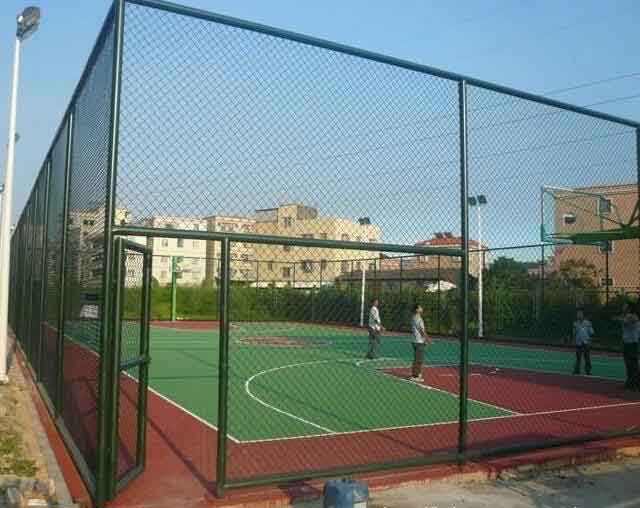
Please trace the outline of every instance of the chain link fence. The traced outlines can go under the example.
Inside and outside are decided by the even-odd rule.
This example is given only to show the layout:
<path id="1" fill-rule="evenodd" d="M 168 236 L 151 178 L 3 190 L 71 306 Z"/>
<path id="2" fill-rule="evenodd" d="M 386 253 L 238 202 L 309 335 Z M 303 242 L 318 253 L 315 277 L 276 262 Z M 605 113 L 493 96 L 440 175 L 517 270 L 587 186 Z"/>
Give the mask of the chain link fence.
<path id="1" fill-rule="evenodd" d="M 190 466 L 185 471 L 220 496 L 225 489 L 447 461 L 637 432 L 628 422 L 638 420 L 638 392 L 623 390 L 620 317 L 640 294 L 639 124 L 431 68 L 263 26 L 151 0 L 116 0 L 12 236 L 10 324 L 75 460 L 99 506 L 127 485 L 145 467 L 156 473 L 163 447 L 145 455 L 145 445 L 164 447 Z M 590 347 L 576 350 L 576 310 L 582 309 L 593 328 Z M 423 347 L 420 312 L 429 338 Z"/>

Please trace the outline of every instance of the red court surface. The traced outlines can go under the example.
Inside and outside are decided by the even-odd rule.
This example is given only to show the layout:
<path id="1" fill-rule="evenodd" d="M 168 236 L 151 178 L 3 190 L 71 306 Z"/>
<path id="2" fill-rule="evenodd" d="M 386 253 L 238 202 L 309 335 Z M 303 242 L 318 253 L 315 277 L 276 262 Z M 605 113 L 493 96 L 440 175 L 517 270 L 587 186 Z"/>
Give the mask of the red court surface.
<path id="1" fill-rule="evenodd" d="M 552 439 L 582 437 L 596 432 L 634 430 L 640 421 L 640 394 L 624 391 L 619 382 L 588 377 L 472 366 L 468 397 L 515 412 L 509 416 L 471 422 L 469 426 L 469 445 L 471 450 L 483 450 L 515 444 L 539 444 Z M 155 392 L 149 391 L 146 470 L 108 505 L 123 508 L 159 507 L 202 507 L 214 504 L 235 504 L 263 499 L 288 499 L 292 496 L 317 494 L 318 482 L 231 491 L 225 500 L 215 500 L 216 430 Z M 253 443 L 229 442 L 228 475 L 234 481 L 274 474 L 296 473 L 362 464 L 380 464 L 429 456 L 439 452 L 455 452 L 458 433 L 456 422 L 392 430 L 367 431 L 331 436 L 297 438 Z M 75 393 L 72 399 L 85 405 L 74 427 L 76 435 L 86 436 L 85 451 L 90 452 L 95 444 L 95 361 L 88 357 L 85 362 L 73 362 L 84 367 L 75 372 L 65 372 L 65 382 Z M 135 381 L 127 377 L 121 389 L 121 423 L 129 422 L 121 435 L 120 465 L 122 473 L 132 465 L 134 404 L 136 403 Z M 442 476 L 459 472 L 453 464 L 417 469 L 366 476 L 384 484 L 407 481 L 407 475 Z M 457 393 L 457 369 L 450 367 L 424 368 L 425 382 L 433 389 Z M 60 441 L 49 422 L 47 432 L 54 443 L 67 477 L 71 477 L 74 491 L 86 501 L 86 496 L 78 486 L 78 475 L 70 472 L 70 460 L 61 451 Z M 571 456 L 580 454 L 582 450 L 601 450 L 603 445 L 592 444 L 566 449 Z M 557 449 L 530 453 L 531 460 L 555 456 Z M 407 369 L 386 370 L 389 375 L 408 377 Z M 67 343 L 67 355 L 77 354 L 72 344 Z M 40 400 L 39 411 L 45 422 L 44 406 Z M 498 458 L 484 463 L 500 464 Z"/>
<path id="2" fill-rule="evenodd" d="M 619 382 L 593 378 L 503 369 L 497 372 L 490 368 L 473 366 L 470 378 L 470 398 L 508 409 L 516 413 L 512 416 L 472 422 L 469 426 L 470 448 L 481 450 L 517 444 L 540 443 L 551 439 L 579 437 L 598 432 L 632 430 L 640 423 L 640 394 L 624 391 Z M 235 480 L 251 478 L 272 474 L 299 472 L 370 463 L 384 463 L 455 451 L 458 428 L 456 422 L 428 426 L 393 430 L 361 432 L 344 435 L 299 438 L 256 443 L 230 443 L 228 468 L 229 476 Z M 212 501 L 214 490 L 216 431 L 153 392 L 149 399 L 148 449 L 146 472 L 116 498 L 110 505 L 124 508 L 149 503 L 154 506 L 200 506 Z M 437 367 L 424 370 L 425 380 L 434 388 L 457 393 L 457 370 L 449 367 Z M 387 371 L 393 375 L 407 377 L 406 369 Z"/>

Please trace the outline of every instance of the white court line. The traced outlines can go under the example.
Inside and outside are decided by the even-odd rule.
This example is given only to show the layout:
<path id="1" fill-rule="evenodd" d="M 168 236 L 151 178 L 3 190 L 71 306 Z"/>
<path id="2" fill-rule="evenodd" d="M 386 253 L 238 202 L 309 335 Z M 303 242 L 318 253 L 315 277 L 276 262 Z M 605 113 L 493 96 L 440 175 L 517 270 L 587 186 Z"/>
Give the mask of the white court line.
<path id="1" fill-rule="evenodd" d="M 458 420 L 419 424 L 403 426 L 375 428 L 353 431 L 344 431 L 325 434 L 304 435 L 298 436 L 271 438 L 254 440 L 240 441 L 240 444 L 245 444 L 305 439 L 311 439 L 323 437 L 330 437 L 375 432 L 379 432 L 419 428 L 424 428 L 443 425 L 458 425 Z M 628 403 L 619 403 L 608 405 L 602 405 L 570 409 L 562 410 L 544 411 L 532 413 L 523 413 L 468 419 L 469 423 L 514 418 L 520 419 L 526 417 L 585 411 L 628 406 L 640 405 L 640 402 L 632 402 Z M 638 426 L 632 426 L 629 430 Z"/>
<path id="2" fill-rule="evenodd" d="M 186 413 L 204 425 L 213 429 L 217 432 L 218 428 L 214 425 L 208 422 L 167 397 L 150 387 L 148 382 L 147 390 L 152 392 L 159 397 L 180 410 Z M 65 335 L 70 341 L 75 343 L 79 347 L 90 352 L 101 360 L 101 357 L 94 351 L 85 347 L 85 345 Z M 235 443 L 240 443 L 242 442 L 227 432 L 227 437 Z M 125 371 L 119 371 L 137 383 L 139 381 Z M 149 414 L 148 409 L 147 411 L 147 417 Z"/>
<path id="3" fill-rule="evenodd" d="M 313 365 L 332 363 L 351 363 L 353 360 L 347 359 L 345 360 L 323 360 L 299 363 L 281 366 L 263 371 L 254 375 L 245 382 L 245 390 L 250 397 L 262 405 L 277 412 L 313 426 L 325 431 L 325 433 L 290 437 L 283 437 L 254 440 L 240 441 L 240 443 L 254 443 L 278 441 L 282 441 L 290 439 L 302 439 L 327 436 L 346 435 L 367 432 L 393 430 L 423 427 L 455 423 L 456 421 L 448 421 L 404 426 L 386 427 L 355 431 L 335 431 L 328 429 L 264 402 L 249 391 L 249 384 L 257 377 L 268 373 L 290 368 Z M 412 381 L 395 376 L 377 369 L 373 369 L 372 372 L 378 375 L 382 375 L 400 382 L 408 383 L 416 388 L 424 390 L 431 390 L 440 392 L 455 398 L 459 396 L 448 391 L 415 383 Z M 472 402 L 505 412 L 510 413 L 501 417 L 507 417 L 520 416 L 520 413 L 486 403 L 469 399 Z M 379 361 L 384 359 L 382 358 L 367 360 L 361 360 L 354 363 L 357 367 L 367 361 Z M 425 368 L 446 367 L 450 367 L 450 365 L 430 365 Z M 486 420 L 494 417 L 480 418 L 472 421 Z"/>
<path id="4" fill-rule="evenodd" d="M 376 370 L 376 373 L 386 376 L 401 382 L 408 383 L 420 389 L 440 392 L 451 396 L 459 400 L 459 395 L 446 390 L 434 387 L 430 385 L 419 384 L 408 379 L 402 378 L 386 372 L 378 370 Z M 467 400 L 475 403 L 481 405 L 504 412 L 508 413 L 510 414 L 505 416 L 519 416 L 521 413 L 499 406 L 494 405 L 484 402 L 469 398 Z M 427 368 L 444 367 L 439 365 L 434 365 L 432 366 L 424 366 Z"/>
<path id="5" fill-rule="evenodd" d="M 321 361 L 307 362 L 287 365 L 265 370 L 251 376 L 245 383 L 245 390 L 249 397 L 257 402 L 267 408 L 294 419 L 317 428 L 334 435 L 335 431 L 310 421 L 269 404 L 253 394 L 250 389 L 250 383 L 260 376 L 270 373 L 285 369 L 324 363 L 332 362 L 335 360 L 323 360 Z"/>
<path id="6" fill-rule="evenodd" d="M 177 403 L 165 396 L 160 393 L 156 390 L 148 386 L 148 390 L 152 392 L 160 398 L 164 400 L 172 405 L 178 409 L 186 413 L 201 423 L 217 432 L 218 428 L 214 425 L 193 413 Z M 227 437 L 232 441 L 236 443 L 241 443 L 244 442 L 234 437 L 227 431 Z"/>

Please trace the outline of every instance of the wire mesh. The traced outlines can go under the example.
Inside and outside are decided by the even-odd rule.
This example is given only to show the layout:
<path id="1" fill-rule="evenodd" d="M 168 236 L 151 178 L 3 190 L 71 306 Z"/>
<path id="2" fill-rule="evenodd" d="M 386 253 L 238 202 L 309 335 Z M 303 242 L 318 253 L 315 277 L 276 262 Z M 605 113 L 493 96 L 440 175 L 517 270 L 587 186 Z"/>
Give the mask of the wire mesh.
<path id="1" fill-rule="evenodd" d="M 41 378 L 42 383 L 51 401 L 57 400 L 57 385 L 59 361 L 58 356 L 62 353 L 59 349 L 59 337 L 60 309 L 59 292 L 61 284 L 62 252 L 62 238 L 65 225 L 64 211 L 67 152 L 68 123 L 66 122 L 60 131 L 51 151 L 50 162 L 50 170 L 46 236 L 47 240 L 46 247 L 47 256 L 44 319 L 42 323 L 43 355 L 47 360 L 43 362 Z"/>
<path id="2" fill-rule="evenodd" d="M 201 19 L 127 3 L 124 42 L 117 206 L 132 213 L 132 221 L 152 220 L 172 224 L 175 228 L 194 230 L 194 219 L 205 219 L 210 227 L 229 226 L 259 234 L 271 234 L 274 214 L 289 214 L 289 237 L 300 234 L 296 221 L 318 216 L 326 218 L 315 223 L 316 237 L 350 235 L 333 218 L 350 219 L 368 218 L 372 225 L 361 241 L 373 238 L 391 243 L 411 244 L 424 239 L 432 230 L 459 232 L 457 179 L 458 147 L 457 85 L 451 81 Z M 300 205 L 283 210 L 278 207 L 292 203 Z"/>
<path id="3" fill-rule="evenodd" d="M 95 477 L 100 465 L 120 481 L 139 459 L 140 366 L 126 367 L 140 347 L 141 257 L 130 252 L 125 261 L 121 358 L 100 357 L 113 315 L 105 315 L 105 280 L 106 225 L 183 230 L 179 238 L 128 237 L 153 252 L 149 426 L 160 443 L 185 460 L 197 482 L 211 488 L 215 480 L 238 485 L 281 477 L 298 480 L 315 474 L 450 459 L 460 450 L 491 453 L 524 444 L 539 447 L 617 431 L 637 432 L 638 392 L 625 391 L 619 316 L 640 297 L 640 241 L 631 226 L 638 200 L 639 130 L 630 123 L 581 113 L 476 82 L 467 85 L 468 123 L 462 126 L 458 78 L 408 65 L 391 64 L 334 46 L 172 6 L 126 1 L 118 125 L 112 125 L 114 49 L 118 41 L 112 9 L 70 108 L 12 237 L 10 323 L 40 380 L 87 472 L 87 483 L 111 481 Z M 114 471 L 98 446 L 99 418 L 118 427 Z M 112 360 L 125 364 L 118 379 L 119 406 L 111 405 L 99 379 Z M 461 228 L 461 156 L 469 151 L 469 238 Z M 424 352 L 413 344 L 412 317 L 418 303 L 432 340 Z M 224 279 L 220 237 L 203 239 L 202 232 L 232 236 L 228 279 Z M 462 260 L 454 254 L 469 240 L 469 295 L 460 290 Z M 627 240 L 583 241 L 598 230 L 624 228 Z M 471 335 L 469 374 L 461 379 L 461 336 Z M 225 338 L 218 328 L 226 316 L 230 321 L 229 358 L 221 358 Z M 218 395 L 229 360 L 228 406 L 220 407 Z M 385 330 L 368 331 L 375 298 Z M 227 433 L 225 465 L 215 449 L 219 430 Z M 324 247 L 295 246 L 296 240 L 335 241 Z M 109 155 L 117 152 L 117 173 L 109 176 Z M 224 311 L 221 289 L 228 282 L 231 300 Z M 382 243 L 406 246 L 392 253 L 373 245 Z M 271 246 L 254 239 L 267 236 L 283 238 Z M 107 217 L 107 196 L 115 196 L 116 209 Z M 576 342 L 578 328 L 590 338 L 589 345 Z M 235 242 L 236 234 L 252 235 L 254 243 Z M 462 322 L 461 307 L 470 303 L 469 321 Z M 582 309 L 594 332 L 575 314 Z M 469 147 L 460 144 L 466 126 Z M 66 159 L 71 128 L 71 161 Z M 356 249 L 336 242 L 356 242 Z M 226 465 L 225 478 L 215 468 Z M 468 443 L 459 436 L 468 428 Z"/>
<path id="4" fill-rule="evenodd" d="M 100 407 L 101 335 L 103 318 L 104 294 L 103 281 L 106 213 L 113 66 L 114 28 L 110 25 L 102 34 L 90 68 L 76 98 L 73 111 L 73 130 L 66 225 L 66 238 L 64 322 L 64 355 L 62 416 L 91 473 L 97 475 L 98 459 L 98 422 Z"/>
<path id="5" fill-rule="evenodd" d="M 243 481 L 276 475 L 304 475 L 305 472 L 416 460 L 457 452 L 459 398 L 443 390 L 432 389 L 435 377 L 446 376 L 449 388 L 457 388 L 458 378 L 452 375 L 459 358 L 458 341 L 445 339 L 426 348 L 424 363 L 413 372 L 414 350 L 411 328 L 413 309 L 418 304 L 428 311 L 435 297 L 428 289 L 431 281 L 413 278 L 419 269 L 428 274 L 430 262 L 411 257 L 390 256 L 383 252 L 293 247 L 285 253 L 283 245 L 252 247 L 262 256 L 260 278 L 247 284 L 237 283 L 231 287 L 230 383 L 229 392 L 229 481 Z M 407 267 L 402 291 L 394 269 L 402 258 Z M 378 330 L 372 314 L 373 299 L 377 299 L 383 330 Z M 436 316 L 425 312 L 426 332 L 435 334 Z M 252 249 L 251 245 L 236 245 L 236 249 Z"/>
<path id="6" fill-rule="evenodd" d="M 638 199 L 637 131 L 631 127 L 470 86 L 469 133 L 470 195 L 477 198 L 470 208 L 471 236 L 484 254 L 482 287 L 476 283 L 471 296 L 472 318 L 469 325 L 478 337 L 471 345 L 469 396 L 508 410 L 508 417 L 488 422 L 469 421 L 470 449 L 490 450 L 580 438 L 628 429 L 627 422 L 639 417 L 638 395 L 623 390 L 625 376 L 622 361 L 608 354 L 592 353 L 595 349 L 622 350 L 619 315 L 624 301 L 634 302 L 630 295 L 618 296 L 615 284 L 635 290 L 640 282 L 638 268 L 640 240 L 636 239 L 578 245 L 576 234 L 588 235 L 625 226 Z M 505 248 L 524 244 L 532 247 Z M 557 243 L 536 245 L 541 241 Z"/>
<path id="7" fill-rule="evenodd" d="M 116 311 L 121 313 L 119 341 L 120 348 L 119 363 L 122 366 L 138 359 L 142 353 L 143 308 L 144 274 L 144 256 L 140 253 L 125 249 L 122 309 Z M 141 366 L 135 365 L 119 371 L 118 420 L 118 461 L 117 478 L 121 479 L 138 466 L 139 450 L 139 437 L 140 387 L 139 383 Z"/>

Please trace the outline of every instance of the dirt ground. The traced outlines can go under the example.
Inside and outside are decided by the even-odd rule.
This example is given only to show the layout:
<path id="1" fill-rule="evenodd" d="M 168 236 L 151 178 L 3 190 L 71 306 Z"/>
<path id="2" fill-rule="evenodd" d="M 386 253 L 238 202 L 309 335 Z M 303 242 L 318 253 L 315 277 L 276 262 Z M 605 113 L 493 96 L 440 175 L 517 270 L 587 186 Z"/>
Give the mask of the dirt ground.
<path id="1" fill-rule="evenodd" d="M 445 482 L 416 487 L 405 487 L 372 493 L 369 506 L 373 508 L 491 508 L 499 507 L 512 508 L 633 508 L 640 507 L 640 457 L 611 463 L 595 464 L 554 472 L 546 472 L 536 476 L 508 478 L 485 483 L 461 484 L 453 482 Z"/>
<path id="2" fill-rule="evenodd" d="M 15 361 L 13 361 L 9 373 L 10 382 L 6 384 L 0 384 L 0 475 L 13 475 L 43 479 L 47 478 L 48 473 L 42 451 L 39 446 L 33 420 L 34 416 L 28 405 L 30 395 L 25 386 L 25 380 Z"/>

